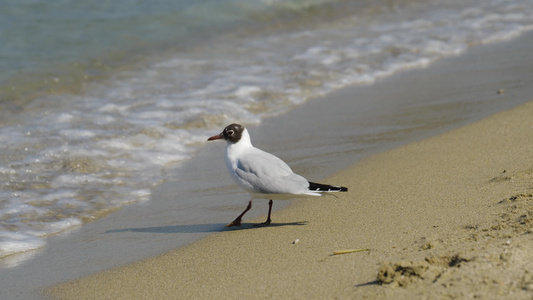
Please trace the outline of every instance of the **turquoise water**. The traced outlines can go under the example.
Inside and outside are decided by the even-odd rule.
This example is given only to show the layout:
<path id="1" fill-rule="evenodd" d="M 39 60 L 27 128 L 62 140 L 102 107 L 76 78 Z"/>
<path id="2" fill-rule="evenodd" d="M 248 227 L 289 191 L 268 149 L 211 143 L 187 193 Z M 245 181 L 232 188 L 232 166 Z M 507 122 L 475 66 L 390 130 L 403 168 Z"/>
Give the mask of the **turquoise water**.
<path id="1" fill-rule="evenodd" d="M 72 0 L 33 1 L 5 0 L 0 6 L 0 55 L 0 83 L 21 72 L 30 75 L 34 72 L 43 73 L 53 76 L 61 76 L 60 70 L 53 70 L 64 64 L 85 63 L 90 60 L 100 60 L 108 58 L 114 54 L 151 50 L 160 45 L 186 44 L 195 39 L 199 39 L 212 34 L 214 29 L 220 30 L 246 20 L 268 9 L 270 5 L 264 1 L 210 0 L 195 1 L 191 0 L 179 0 L 175 1 L 163 0 L 145 1 L 123 0 L 81 1 Z"/>
<path id="2" fill-rule="evenodd" d="M 150 56 L 159 54 L 166 50 L 180 51 L 238 27 L 268 23 L 270 18 L 276 19 L 275 14 L 293 12 L 324 0 L 287 1 L 243 0 L 204 0 L 200 1 L 186 0 L 171 1 L 167 0 L 144 1 L 126 0 L 81 1 L 71 0 L 43 1 L 28 1 L 6 0 L 0 6 L 0 98 L 1 102 L 7 102 L 6 108 L 13 107 L 14 97 L 25 106 L 27 100 L 45 92 L 70 91 L 78 91 L 81 85 L 102 78 L 107 78 L 122 67 L 131 67 Z"/>

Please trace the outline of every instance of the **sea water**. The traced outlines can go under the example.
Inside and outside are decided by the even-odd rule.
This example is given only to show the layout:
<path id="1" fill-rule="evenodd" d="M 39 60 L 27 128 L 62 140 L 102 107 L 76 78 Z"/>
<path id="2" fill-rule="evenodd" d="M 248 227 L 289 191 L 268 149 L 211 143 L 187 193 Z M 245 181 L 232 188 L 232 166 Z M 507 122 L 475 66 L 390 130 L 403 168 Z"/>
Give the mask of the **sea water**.
<path id="1" fill-rule="evenodd" d="M 44 247 L 49 236 L 83 225 L 131 203 L 150 202 L 153 187 L 162 183 L 185 162 L 192 158 L 207 138 L 234 121 L 255 126 L 267 118 L 285 113 L 307 100 L 328 94 L 347 86 L 372 84 L 380 79 L 407 69 L 422 68 L 439 59 L 463 53 L 472 46 L 511 39 L 533 29 L 533 2 L 526 0 L 416 1 L 233 0 L 211 1 L 174 0 L 140 1 L 129 0 L 89 1 L 23 1 L 7 0 L 0 5 L 0 246 L 0 257 Z"/>

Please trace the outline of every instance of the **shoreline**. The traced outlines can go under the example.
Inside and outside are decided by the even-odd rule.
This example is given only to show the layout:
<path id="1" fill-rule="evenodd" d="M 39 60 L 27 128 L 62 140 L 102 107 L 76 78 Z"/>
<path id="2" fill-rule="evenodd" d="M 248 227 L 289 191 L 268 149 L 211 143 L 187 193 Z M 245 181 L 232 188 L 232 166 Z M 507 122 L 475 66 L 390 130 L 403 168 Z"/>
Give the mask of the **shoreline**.
<path id="1" fill-rule="evenodd" d="M 159 256 L 53 287 L 47 292 L 60 299 L 110 298 L 114 299 L 225 298 L 313 298 L 379 297 L 393 299 L 419 297 L 475 297 L 492 298 L 512 295 L 518 299 L 530 297 L 533 280 L 528 268 L 533 266 L 533 256 L 527 251 L 533 244 L 529 236 L 533 219 L 527 212 L 533 205 L 532 183 L 533 179 L 532 142 L 524 136 L 533 128 L 533 101 L 519 107 L 437 136 L 412 143 L 368 158 L 326 180 L 350 187 L 351 192 L 320 201 L 298 200 L 292 207 L 275 213 L 274 227 L 253 228 L 247 219 L 242 228 L 211 235 L 195 243 Z M 352 248 L 369 248 L 368 252 L 332 256 L 333 251 Z"/>
<path id="2" fill-rule="evenodd" d="M 296 201 L 287 209 L 275 211 L 273 217 L 274 226 L 254 229 L 249 223 L 263 221 L 263 202 L 255 208 L 241 229 L 218 232 L 181 248 L 126 265 L 61 284 L 46 290 L 49 295 L 62 299 L 77 298 L 190 298 L 223 297 L 270 298 L 274 297 L 311 298 L 357 297 L 404 298 L 431 296 L 475 297 L 474 287 L 483 286 L 485 298 L 512 294 L 519 297 L 529 290 L 531 278 L 522 268 L 532 261 L 525 250 L 530 245 L 523 224 L 531 224 L 526 212 L 531 199 L 531 143 L 526 135 L 531 129 L 532 102 L 486 117 L 507 107 L 512 107 L 532 98 L 528 84 L 533 76 L 527 65 L 532 33 L 516 41 L 480 48 L 460 57 L 437 63 L 426 70 L 414 70 L 367 87 L 343 90 L 330 96 L 336 105 L 312 101 L 286 115 L 273 118 L 253 130 L 258 134 L 254 144 L 271 153 L 284 152 L 284 157 L 299 174 L 313 174 L 307 179 L 321 178 L 356 162 L 353 166 L 322 182 L 349 186 L 349 195 Z M 217 179 L 215 186 L 224 188 L 223 198 L 241 197 L 218 212 L 220 220 L 241 210 L 242 192 L 234 188 L 222 165 L 206 175 Z M 382 106 L 392 105 L 373 122 L 396 127 L 384 132 L 354 132 L 367 112 Z M 170 218 L 164 227 L 128 227 L 168 240 L 168 234 L 182 232 Z M 316 135 L 326 136 L 337 143 L 326 152 L 327 143 L 302 155 L 299 149 L 307 149 Z M 207 158 L 198 168 L 217 160 L 223 146 L 201 150 L 200 158 Z M 376 139 L 371 148 L 353 150 L 351 140 Z M 161 187 L 157 193 L 163 199 L 173 196 L 175 181 Z M 375 99 L 355 112 L 346 110 L 355 99 Z M 372 251 L 331 256 L 334 250 L 368 248 Z M 395 97 L 402 99 L 432 97 L 430 103 L 414 101 L 395 105 Z M 218 218 L 200 232 L 217 232 Z M 122 239 L 139 239 L 139 234 L 121 234 Z M 115 222 L 112 228 L 128 228 L 125 223 L 119 226 Z M 367 157 L 378 149 L 387 151 Z M 458 128 L 479 118 L 483 120 Z M 278 143 L 268 145 L 275 137 Z M 380 286 L 378 280 L 389 283 Z M 477 111 L 482 104 L 486 109 Z"/>
<path id="3" fill-rule="evenodd" d="M 533 32 L 512 41 L 473 48 L 465 54 L 437 62 L 426 69 L 410 70 L 368 86 L 347 88 L 329 95 L 327 99 L 312 100 L 286 114 L 268 119 L 258 127 L 249 127 L 255 145 L 281 157 L 298 173 L 304 175 L 310 180 L 329 183 L 324 178 L 374 154 L 445 132 L 531 100 L 533 86 L 527 86 L 533 76 L 530 68 Z M 73 232 L 51 237 L 48 246 L 37 253 L 30 254 L 27 262 L 0 271 L 3 296 L 30 299 L 42 299 L 40 292 L 42 288 L 92 275 L 107 270 L 149 259 L 191 243 L 210 234 L 228 234 L 223 226 L 243 210 L 243 204 L 248 201 L 247 195 L 233 184 L 221 160 L 224 144 L 203 147 L 181 174 L 169 174 L 169 182 L 155 189 L 150 203 L 129 206 L 95 222 L 84 225 Z M 309 222 L 315 219 L 296 211 L 296 216 L 285 222 L 289 230 L 311 228 Z M 254 208 L 246 215 L 251 219 L 258 216 L 258 221 L 263 221 L 267 203 L 254 202 Z M 277 215 L 287 213 L 282 208 L 292 202 L 276 202 L 274 206 L 273 221 L 284 223 Z M 348 245 L 336 244 L 333 250 L 328 247 L 327 260 L 331 251 L 347 249 Z M 337 204 L 337 198 L 322 198 L 323 204 Z M 251 238 L 245 242 L 261 245 L 262 241 Z M 304 244 L 304 239 L 296 236 L 290 242 L 301 239 L 300 246 Z M 312 200 L 303 200 L 304 205 L 314 205 Z M 506 92 L 497 95 L 496 90 L 504 88 Z M 349 248 L 368 248 L 351 244 Z M 185 218 L 176 216 L 184 210 Z M 303 225 L 294 224 L 300 221 L 309 221 Z M 319 211 L 316 220 L 324 215 Z M 186 186 L 187 190 L 181 190 L 179 186 Z M 366 225 L 354 220 L 358 226 Z M 259 271 L 243 269 L 255 273 Z"/>

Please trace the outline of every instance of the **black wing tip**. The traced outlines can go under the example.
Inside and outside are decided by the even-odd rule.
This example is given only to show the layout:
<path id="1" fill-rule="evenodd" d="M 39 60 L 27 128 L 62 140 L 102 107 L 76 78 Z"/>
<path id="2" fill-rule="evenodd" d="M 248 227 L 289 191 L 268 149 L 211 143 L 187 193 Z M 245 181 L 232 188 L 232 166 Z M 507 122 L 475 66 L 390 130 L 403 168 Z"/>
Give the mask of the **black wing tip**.
<path id="1" fill-rule="evenodd" d="M 335 186 L 317 183 L 311 182 L 309 182 L 309 190 L 312 191 L 332 192 L 347 192 L 349 188 L 340 186 Z"/>

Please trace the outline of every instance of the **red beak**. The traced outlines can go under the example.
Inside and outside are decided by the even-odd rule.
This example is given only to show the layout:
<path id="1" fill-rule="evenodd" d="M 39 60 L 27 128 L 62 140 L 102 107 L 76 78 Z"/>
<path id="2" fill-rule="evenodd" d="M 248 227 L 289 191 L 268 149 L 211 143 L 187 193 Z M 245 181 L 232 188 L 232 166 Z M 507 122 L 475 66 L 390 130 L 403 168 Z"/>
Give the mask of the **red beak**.
<path id="1" fill-rule="evenodd" d="M 219 139 L 223 139 L 223 135 L 221 132 L 221 134 L 213 136 L 209 138 L 208 139 L 207 141 L 217 140 Z"/>

